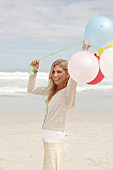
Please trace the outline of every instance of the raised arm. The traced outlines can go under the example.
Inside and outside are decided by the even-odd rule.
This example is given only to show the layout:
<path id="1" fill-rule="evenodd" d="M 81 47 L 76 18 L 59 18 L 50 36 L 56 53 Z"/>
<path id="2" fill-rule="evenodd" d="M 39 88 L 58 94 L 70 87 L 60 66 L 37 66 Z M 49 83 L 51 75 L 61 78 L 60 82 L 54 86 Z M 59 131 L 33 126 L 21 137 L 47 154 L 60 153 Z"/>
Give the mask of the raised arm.
<path id="1" fill-rule="evenodd" d="M 76 90 L 77 82 L 75 81 L 70 77 L 66 88 L 66 106 L 70 109 L 72 106 L 75 100 L 76 92 Z"/>
<path id="2" fill-rule="evenodd" d="M 66 88 L 66 104 L 70 109 L 73 104 L 74 99 L 75 101 L 76 91 L 77 82 L 75 81 L 70 77 Z M 81 50 L 84 51 L 88 51 L 88 50 L 91 46 L 87 43 L 86 39 L 84 39 L 83 45 Z"/>
<path id="3" fill-rule="evenodd" d="M 38 70 L 37 72 L 37 70 L 39 67 L 39 60 L 38 59 L 31 62 L 31 64 L 37 69 L 34 70 L 34 74 L 29 76 L 28 84 L 27 89 L 28 92 L 31 93 L 39 95 L 45 95 L 45 87 L 40 87 L 36 86 L 36 78 Z"/>
<path id="4" fill-rule="evenodd" d="M 30 75 L 29 77 L 27 89 L 28 92 L 31 93 L 39 95 L 45 95 L 45 87 L 40 87 L 36 86 L 36 77 L 37 73 L 34 73 L 34 75 Z"/>
<path id="5" fill-rule="evenodd" d="M 88 51 L 91 46 L 92 45 L 89 45 L 87 41 L 85 40 L 87 39 L 84 39 L 82 49 L 80 50 L 84 51 Z"/>

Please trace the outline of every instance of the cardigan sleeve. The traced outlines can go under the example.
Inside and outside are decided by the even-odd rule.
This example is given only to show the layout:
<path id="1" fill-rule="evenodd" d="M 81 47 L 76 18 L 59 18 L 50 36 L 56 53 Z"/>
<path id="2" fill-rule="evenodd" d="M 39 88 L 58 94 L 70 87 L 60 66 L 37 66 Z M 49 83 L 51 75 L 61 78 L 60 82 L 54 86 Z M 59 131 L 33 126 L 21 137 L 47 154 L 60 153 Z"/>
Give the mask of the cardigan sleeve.
<path id="1" fill-rule="evenodd" d="M 36 77 L 37 73 L 33 73 L 35 74 L 29 76 L 27 90 L 30 94 L 31 93 L 39 95 L 45 95 L 45 90 L 46 92 L 45 87 L 40 87 L 36 86 Z"/>
<path id="2" fill-rule="evenodd" d="M 66 88 L 66 106 L 70 109 L 72 106 L 73 102 L 75 99 L 76 94 L 76 90 L 77 82 L 75 81 L 70 77 Z"/>

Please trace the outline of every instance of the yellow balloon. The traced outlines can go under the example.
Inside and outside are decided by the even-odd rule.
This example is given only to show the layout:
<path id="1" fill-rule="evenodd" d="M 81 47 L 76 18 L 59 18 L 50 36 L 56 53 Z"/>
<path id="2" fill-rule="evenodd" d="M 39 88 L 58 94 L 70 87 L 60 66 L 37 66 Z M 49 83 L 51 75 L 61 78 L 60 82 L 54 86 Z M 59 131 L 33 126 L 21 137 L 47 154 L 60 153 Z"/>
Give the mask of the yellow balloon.
<path id="1" fill-rule="evenodd" d="M 99 56 L 101 56 L 102 53 L 107 49 L 113 47 L 113 41 L 110 45 L 104 48 L 99 48 L 97 49 L 98 51 Z"/>

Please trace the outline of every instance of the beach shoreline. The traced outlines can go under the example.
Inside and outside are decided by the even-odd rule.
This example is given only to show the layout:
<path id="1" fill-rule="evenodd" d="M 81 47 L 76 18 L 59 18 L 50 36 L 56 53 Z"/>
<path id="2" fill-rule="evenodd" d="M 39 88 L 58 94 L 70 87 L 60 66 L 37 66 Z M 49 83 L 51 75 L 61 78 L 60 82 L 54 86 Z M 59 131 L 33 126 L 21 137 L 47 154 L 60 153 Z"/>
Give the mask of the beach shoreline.
<path id="1" fill-rule="evenodd" d="M 43 112 L 30 112 L 14 111 L 0 111 L 0 125 L 20 124 L 22 123 L 25 124 L 34 123 L 36 122 L 41 124 L 45 115 L 45 113 Z M 72 110 L 67 113 L 67 121 L 75 121 L 92 122 L 109 123 L 113 123 L 113 110 L 109 111 L 75 111 L 77 110 L 73 111 Z"/>

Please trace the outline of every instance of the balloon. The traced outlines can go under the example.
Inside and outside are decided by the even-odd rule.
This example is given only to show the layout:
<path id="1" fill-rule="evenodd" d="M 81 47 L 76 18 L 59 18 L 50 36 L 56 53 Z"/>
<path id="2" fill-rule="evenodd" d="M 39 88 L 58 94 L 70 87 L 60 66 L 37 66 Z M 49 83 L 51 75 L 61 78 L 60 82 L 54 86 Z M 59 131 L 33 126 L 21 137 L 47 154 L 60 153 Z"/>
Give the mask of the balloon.
<path id="1" fill-rule="evenodd" d="M 95 78 L 98 73 L 99 69 L 99 66 L 97 58 L 91 53 L 87 51 L 81 51 L 77 53 L 76 53 L 70 58 L 68 66 L 69 73 L 72 79 L 78 82 L 82 83 L 86 83 L 91 81 Z"/>
<path id="2" fill-rule="evenodd" d="M 98 48 L 98 51 L 100 57 L 102 53 L 107 49 L 113 47 L 113 41 L 110 45 L 104 48 Z"/>
<path id="3" fill-rule="evenodd" d="M 95 79 L 88 83 L 86 84 L 93 85 L 97 84 L 103 80 L 104 76 L 101 71 L 100 67 L 99 66 L 99 71 Z M 95 54 L 94 54 L 97 58 L 99 63 L 100 63 L 100 59 L 99 56 L 98 56 Z"/>
<path id="4" fill-rule="evenodd" d="M 92 47 L 99 48 L 103 48 L 108 46 L 113 40 L 113 22 L 109 19 L 107 17 L 99 16 L 97 17 L 96 17 L 89 21 L 87 25 L 86 24 L 85 33 L 85 37 L 87 41 Z"/>
<path id="5" fill-rule="evenodd" d="M 103 74 L 104 74 L 106 78 L 113 80 L 113 48 L 109 48 L 105 50 L 102 54 L 100 60 L 100 68 Z"/>

